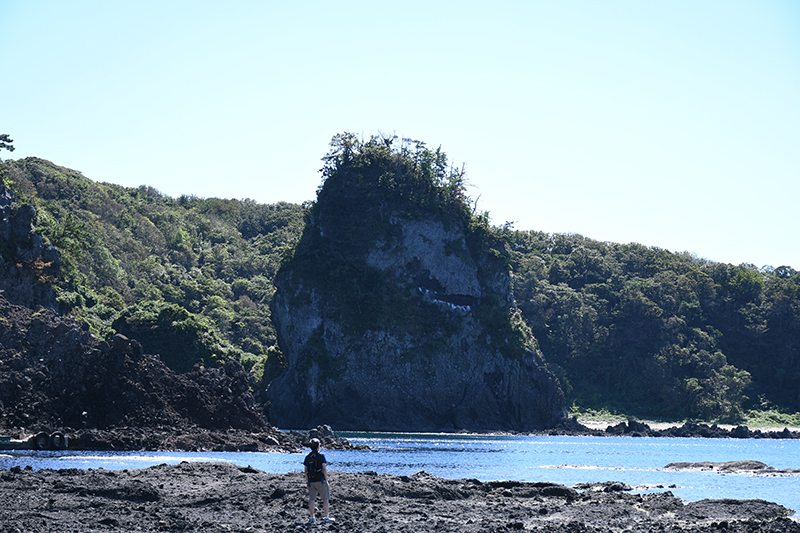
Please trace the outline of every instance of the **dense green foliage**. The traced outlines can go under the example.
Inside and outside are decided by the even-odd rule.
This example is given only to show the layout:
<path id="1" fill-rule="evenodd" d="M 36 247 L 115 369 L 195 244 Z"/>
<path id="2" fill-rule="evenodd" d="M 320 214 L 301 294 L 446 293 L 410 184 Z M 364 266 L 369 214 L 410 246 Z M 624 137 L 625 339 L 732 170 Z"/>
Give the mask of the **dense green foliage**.
<path id="1" fill-rule="evenodd" d="M 10 151 L 14 151 L 13 141 L 8 134 L 0 134 L 0 150 L 4 149 Z"/>
<path id="2" fill-rule="evenodd" d="M 273 281 L 283 250 L 301 235 L 303 222 L 302 207 L 290 204 L 261 205 L 251 200 L 204 199 L 184 196 L 174 200 L 149 187 L 128 188 L 88 180 L 79 173 L 36 158 L 2 163 L 19 203 L 31 203 L 36 207 L 38 230 L 61 251 L 62 275 L 55 285 L 61 310 L 88 322 L 96 335 L 108 338 L 115 330 L 136 337 L 150 353 L 158 353 L 172 367 L 181 372 L 197 364 L 216 365 L 234 357 L 244 363 L 256 377 L 280 371 L 282 363 L 268 306 L 274 291 Z"/>
<path id="3" fill-rule="evenodd" d="M 581 408 L 606 409 L 642 416 L 738 419 L 746 408 L 766 409 L 773 405 L 788 412 L 800 411 L 800 274 L 789 267 L 758 269 L 754 266 L 722 264 L 635 244 L 600 243 L 577 235 L 552 235 L 536 232 L 511 233 L 516 299 L 550 363 L 559 366 L 570 400 Z"/>

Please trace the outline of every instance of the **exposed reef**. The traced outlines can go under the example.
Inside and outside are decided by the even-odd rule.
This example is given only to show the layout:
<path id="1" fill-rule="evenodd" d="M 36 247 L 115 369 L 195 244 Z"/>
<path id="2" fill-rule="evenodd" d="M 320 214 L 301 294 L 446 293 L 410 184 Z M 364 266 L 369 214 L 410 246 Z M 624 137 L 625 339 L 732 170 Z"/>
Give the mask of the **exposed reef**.
<path id="1" fill-rule="evenodd" d="M 331 514 L 336 522 L 318 526 L 318 530 L 366 532 L 494 532 L 531 531 L 558 533 L 684 532 L 799 533 L 800 524 L 790 519 L 791 509 L 761 500 L 704 500 L 686 503 L 669 493 L 635 494 L 614 483 L 576 488 L 545 482 L 451 480 L 439 478 L 422 471 L 409 476 L 379 475 L 373 472 L 347 473 L 332 471 L 330 477 L 332 493 Z M 0 472 L 0 520 L 6 533 L 49 533 L 53 531 L 219 531 L 278 532 L 307 529 L 301 525 L 308 520 L 307 491 L 301 471 L 273 475 L 251 467 L 230 464 L 186 462 L 178 465 L 165 465 L 117 471 L 68 469 L 35 471 L 17 467 Z"/>

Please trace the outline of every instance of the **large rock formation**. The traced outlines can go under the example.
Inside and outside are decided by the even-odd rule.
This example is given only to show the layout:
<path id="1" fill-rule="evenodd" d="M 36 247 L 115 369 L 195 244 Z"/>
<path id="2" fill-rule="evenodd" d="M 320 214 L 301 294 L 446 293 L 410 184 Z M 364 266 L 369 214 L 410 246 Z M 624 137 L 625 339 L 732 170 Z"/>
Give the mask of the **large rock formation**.
<path id="1" fill-rule="evenodd" d="M 271 421 L 281 427 L 311 427 L 325 422 L 339 429 L 431 431 L 440 430 L 534 430 L 551 426 L 564 416 L 564 398 L 557 379 L 549 372 L 526 326 L 514 310 L 505 250 L 483 218 L 474 216 L 466 206 L 458 174 L 424 174 L 424 161 L 439 154 L 417 149 L 416 155 L 388 148 L 383 139 L 332 151 L 325 170 L 326 180 L 311 211 L 306 231 L 292 259 L 285 263 L 277 277 L 273 314 L 289 368 L 270 385 Z"/>
<path id="2" fill-rule="evenodd" d="M 43 237 L 34 231 L 33 222 L 36 212 L 33 206 L 26 204 L 19 205 L 14 200 L 12 191 L 0 184 L 0 289 L 10 301 L 27 306 L 41 305 L 54 308 L 56 304 L 55 295 L 49 282 L 55 280 L 60 268 L 60 257 L 58 251 L 52 246 L 45 244 Z"/>

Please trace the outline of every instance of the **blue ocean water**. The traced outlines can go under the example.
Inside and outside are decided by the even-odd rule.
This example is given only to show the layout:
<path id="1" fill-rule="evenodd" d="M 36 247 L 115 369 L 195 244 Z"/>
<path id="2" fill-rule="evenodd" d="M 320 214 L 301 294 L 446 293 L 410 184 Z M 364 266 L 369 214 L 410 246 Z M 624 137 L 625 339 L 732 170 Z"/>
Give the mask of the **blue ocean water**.
<path id="1" fill-rule="evenodd" d="M 348 451 L 324 450 L 330 470 L 351 472 L 370 471 L 409 475 L 421 470 L 446 478 L 476 478 L 484 481 L 491 480 L 550 481 L 570 486 L 584 482 L 621 481 L 641 492 L 669 491 L 680 498 L 691 501 L 709 498 L 760 499 L 776 502 L 800 512 L 800 475 L 758 476 L 747 474 L 722 474 L 710 472 L 665 471 L 662 467 L 672 462 L 756 460 L 778 469 L 800 469 L 800 440 L 540 436 L 341 433 L 353 443 L 370 445 L 370 450 Z M 304 454 L 210 452 L 206 453 L 174 452 L 26 452 L 0 454 L 0 468 L 5 469 L 15 466 L 41 468 L 102 468 L 109 469 L 140 468 L 163 463 L 173 464 L 183 461 L 225 461 L 274 473 L 301 471 Z"/>

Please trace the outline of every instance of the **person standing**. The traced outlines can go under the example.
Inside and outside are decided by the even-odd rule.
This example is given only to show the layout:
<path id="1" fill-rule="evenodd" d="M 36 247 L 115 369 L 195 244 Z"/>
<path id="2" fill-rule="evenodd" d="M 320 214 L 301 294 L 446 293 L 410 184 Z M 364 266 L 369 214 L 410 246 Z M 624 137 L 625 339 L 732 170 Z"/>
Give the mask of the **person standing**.
<path id="1" fill-rule="evenodd" d="M 314 515 L 315 509 L 315 501 L 318 493 L 323 501 L 323 522 L 326 523 L 334 522 L 333 518 L 329 517 L 329 505 L 330 493 L 327 470 L 327 464 L 324 454 L 319 453 L 320 443 L 319 439 L 313 438 L 309 444 L 311 451 L 306 457 L 304 461 L 306 481 L 309 493 L 309 502 L 308 507 L 310 515 L 310 521 L 305 525 L 313 525 L 317 522 Z"/>

